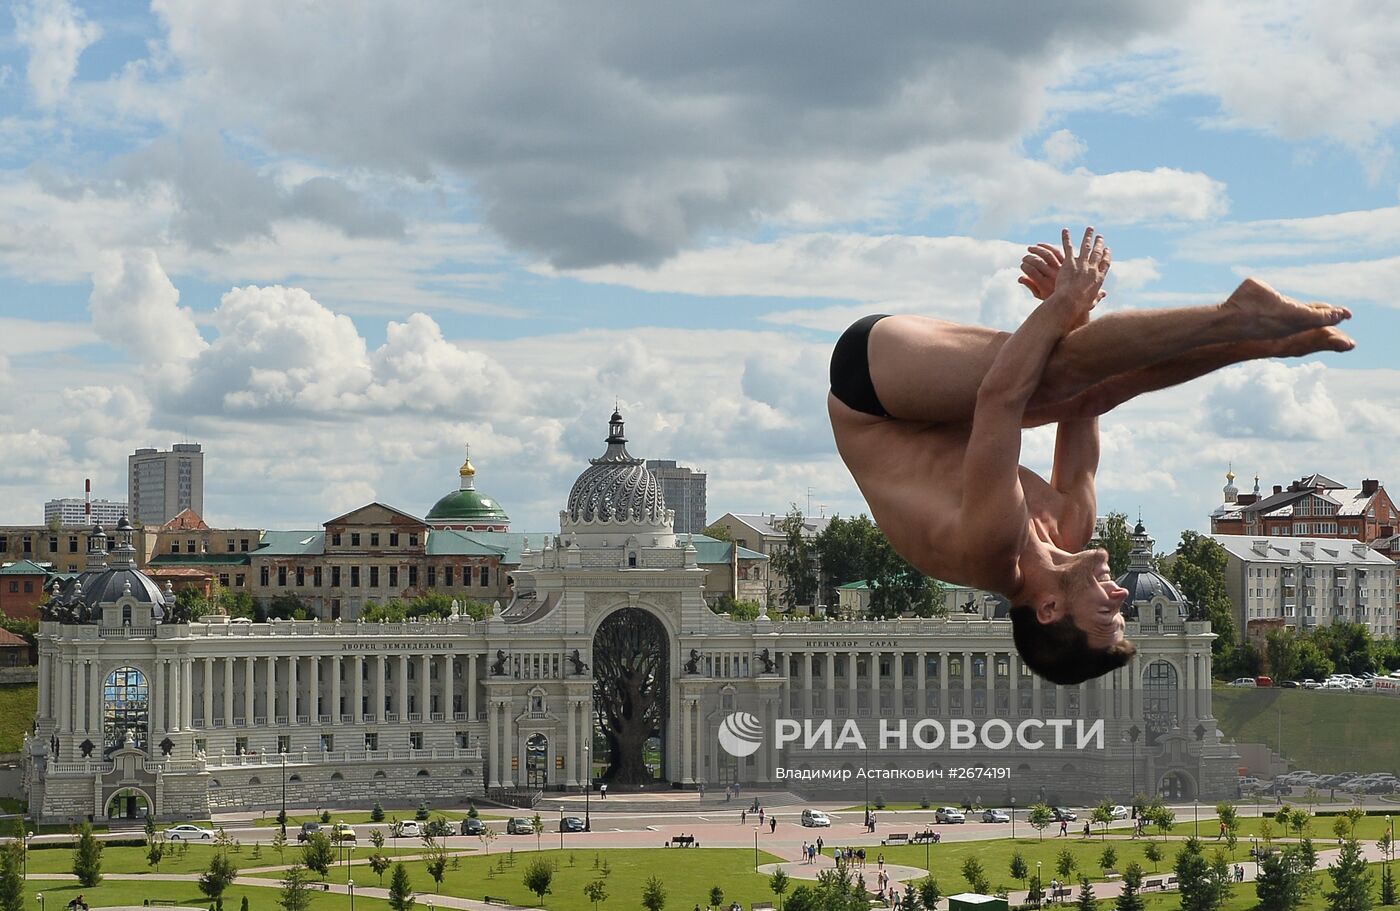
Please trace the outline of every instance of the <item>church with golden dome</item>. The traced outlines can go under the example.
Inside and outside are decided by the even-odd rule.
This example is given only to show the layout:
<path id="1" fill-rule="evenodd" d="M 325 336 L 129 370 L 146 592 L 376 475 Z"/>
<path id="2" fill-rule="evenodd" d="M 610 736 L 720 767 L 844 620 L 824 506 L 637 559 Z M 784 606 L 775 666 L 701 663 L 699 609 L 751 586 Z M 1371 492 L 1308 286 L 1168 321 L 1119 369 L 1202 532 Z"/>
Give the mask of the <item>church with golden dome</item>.
<path id="1" fill-rule="evenodd" d="M 445 495 L 434 504 L 425 517 L 427 524 L 433 529 L 477 532 L 509 532 L 510 518 L 497 501 L 480 493 L 475 487 L 476 468 L 471 464 L 469 451 L 459 471 L 460 481 L 459 488 Z"/>

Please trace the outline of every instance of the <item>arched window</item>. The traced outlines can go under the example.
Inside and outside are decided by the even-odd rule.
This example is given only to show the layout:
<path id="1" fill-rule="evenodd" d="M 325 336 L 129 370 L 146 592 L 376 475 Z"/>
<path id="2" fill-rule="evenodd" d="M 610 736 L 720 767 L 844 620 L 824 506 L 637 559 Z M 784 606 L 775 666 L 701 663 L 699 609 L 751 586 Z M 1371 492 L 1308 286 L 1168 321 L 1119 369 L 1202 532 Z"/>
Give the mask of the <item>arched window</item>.
<path id="1" fill-rule="evenodd" d="M 103 716 L 104 743 L 107 752 L 120 747 L 130 731 L 137 748 L 146 748 L 149 723 L 149 691 L 147 678 L 143 672 L 134 667 L 127 666 L 116 669 L 107 676 L 104 687 Z"/>
<path id="2" fill-rule="evenodd" d="M 1147 741 L 1149 745 L 1155 743 L 1158 737 L 1179 725 L 1178 710 L 1178 677 L 1175 667 L 1165 660 L 1155 660 L 1145 669 L 1143 682 L 1144 692 L 1143 706 L 1148 733 Z"/>
<path id="3" fill-rule="evenodd" d="M 373 778 L 378 779 L 382 779 L 386 778 L 386 774 L 383 770 L 379 770 L 374 773 Z"/>
<path id="4" fill-rule="evenodd" d="M 331 781 L 341 781 L 344 777 L 342 773 L 338 772 L 334 772 L 331 776 Z"/>
<path id="5" fill-rule="evenodd" d="M 291 783 L 299 782 L 302 780 L 300 774 L 293 774 L 288 777 L 288 782 Z"/>
<path id="6" fill-rule="evenodd" d="M 249 779 L 249 786 L 257 786 L 261 784 L 260 778 L 255 776 Z"/>
<path id="7" fill-rule="evenodd" d="M 417 773 L 417 777 L 424 777 L 422 778 L 430 777 L 430 772 L 426 769 L 420 769 Z"/>

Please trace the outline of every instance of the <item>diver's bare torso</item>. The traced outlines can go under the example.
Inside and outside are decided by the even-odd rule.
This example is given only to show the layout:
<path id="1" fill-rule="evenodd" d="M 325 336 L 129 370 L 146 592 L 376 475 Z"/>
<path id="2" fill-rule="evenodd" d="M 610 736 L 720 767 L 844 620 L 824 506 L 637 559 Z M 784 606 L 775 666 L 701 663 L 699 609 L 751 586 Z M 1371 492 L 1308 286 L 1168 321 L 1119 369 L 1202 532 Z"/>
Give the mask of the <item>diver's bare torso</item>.
<path id="1" fill-rule="evenodd" d="M 828 406 L 838 451 L 857 481 L 874 519 L 896 550 L 922 573 L 950 583 L 967 585 L 1011 595 L 1018 585 L 1014 564 L 994 560 L 962 531 L 960 519 L 964 495 L 964 465 L 970 425 L 914 422 L 873 416 L 851 409 L 829 393 Z M 1059 516 L 1064 515 L 1065 497 L 1038 474 L 1021 465 L 1019 473 L 1029 519 L 1026 534 L 1063 547 Z"/>

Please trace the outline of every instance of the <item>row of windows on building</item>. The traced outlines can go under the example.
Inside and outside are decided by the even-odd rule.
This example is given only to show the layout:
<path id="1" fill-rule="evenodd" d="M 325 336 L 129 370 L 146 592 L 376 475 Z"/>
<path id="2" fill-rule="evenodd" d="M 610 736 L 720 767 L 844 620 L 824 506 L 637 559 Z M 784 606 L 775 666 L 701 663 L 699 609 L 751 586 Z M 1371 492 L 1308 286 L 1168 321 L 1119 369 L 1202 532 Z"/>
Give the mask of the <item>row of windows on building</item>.
<path id="1" fill-rule="evenodd" d="M 344 573 L 341 565 L 330 565 L 330 588 L 341 588 L 343 579 L 348 574 L 348 588 L 399 588 L 401 579 L 408 588 L 418 587 L 419 581 L 419 566 L 410 563 L 402 574 L 398 565 L 383 567 L 371 564 L 363 574 L 361 566 L 353 565 L 348 567 L 348 573 Z M 276 586 L 283 588 L 293 585 L 298 588 L 306 588 L 309 580 L 311 588 L 322 588 L 324 580 L 323 566 L 318 565 L 310 567 L 298 566 L 276 566 Z M 477 576 L 479 587 L 490 587 L 490 567 L 482 565 L 474 575 L 472 566 L 462 566 L 460 574 L 461 587 L 471 587 L 473 575 Z M 456 567 L 450 565 L 441 567 L 442 586 L 455 587 L 457 578 Z M 425 572 L 426 586 L 430 588 L 438 586 L 438 565 L 428 565 Z M 271 587 L 272 568 L 264 564 L 260 569 L 260 585 L 264 588 Z M 227 574 L 220 574 L 221 584 L 227 585 Z M 238 575 L 238 585 L 242 586 L 242 576 Z M 367 579 L 367 586 L 361 586 L 362 579 Z"/>
<path id="2" fill-rule="evenodd" d="M 904 678 L 913 679 L 917 669 L 918 655 L 905 655 L 900 658 L 902 664 L 901 673 Z M 1000 655 L 995 658 L 993 672 L 997 678 L 1010 678 L 1010 656 Z M 986 679 L 988 660 L 981 656 L 973 656 L 970 661 L 973 679 Z M 926 677 L 932 679 L 939 675 L 940 655 L 927 653 L 924 657 Z M 948 670 L 950 677 L 962 678 L 964 658 L 952 654 L 948 659 Z M 850 676 L 850 656 L 837 654 L 835 658 L 835 676 Z M 882 656 L 879 661 L 879 672 L 882 677 L 892 677 L 894 670 L 894 658 Z M 826 660 L 821 656 L 814 656 L 812 673 L 817 679 L 825 676 Z M 869 674 L 869 658 L 855 657 L 857 675 Z M 794 657 L 791 676 L 800 676 L 802 657 Z M 1030 672 L 1023 661 L 1019 668 L 1019 675 L 1029 678 Z M 747 674 L 747 660 L 746 655 L 743 662 L 743 671 Z"/>
<path id="3" fill-rule="evenodd" d="M 183 552 L 189 554 L 210 552 L 210 543 L 208 539 L 185 539 Z M 246 537 L 235 539 L 231 537 L 226 540 L 226 549 L 227 553 L 242 552 L 250 552 L 252 539 Z M 172 555 L 182 553 L 180 540 L 171 540 L 169 550 Z"/>
<path id="4" fill-rule="evenodd" d="M 356 532 L 348 533 L 350 547 L 357 547 L 362 546 L 362 533 Z M 388 532 L 387 537 L 389 547 L 396 547 L 400 546 L 401 533 L 396 532 Z M 381 547 L 381 532 L 369 532 L 368 537 L 370 547 Z M 420 537 L 417 532 L 407 533 L 407 547 L 418 547 Z M 344 536 L 342 533 L 331 533 L 330 538 L 331 546 L 336 547 L 342 546 L 342 540 Z"/>
<path id="5" fill-rule="evenodd" d="M 19 546 L 18 553 L 29 555 L 34 553 L 35 536 L 31 534 L 24 534 L 18 537 Z M 74 554 L 79 553 L 80 538 L 76 535 L 67 535 L 67 552 Z M 60 553 L 60 536 L 55 534 L 48 537 L 48 553 L 53 554 Z M 0 553 L 9 552 L 11 542 L 8 536 L 0 534 Z M 108 544 L 109 551 L 115 546 L 115 542 L 109 539 Z"/>

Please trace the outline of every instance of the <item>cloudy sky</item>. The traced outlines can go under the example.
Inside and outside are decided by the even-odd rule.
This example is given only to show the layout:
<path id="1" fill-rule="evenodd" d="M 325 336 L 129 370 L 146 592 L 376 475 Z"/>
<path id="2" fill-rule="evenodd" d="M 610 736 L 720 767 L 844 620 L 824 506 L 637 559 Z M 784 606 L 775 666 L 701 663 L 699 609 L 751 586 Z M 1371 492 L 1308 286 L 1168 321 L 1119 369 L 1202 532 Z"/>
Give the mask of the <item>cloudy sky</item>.
<path id="1" fill-rule="evenodd" d="M 1400 161 L 1400 21 L 1370 2 L 843 4 L 751 1 L 698 4 L 382 2 L 15 0 L 0 25 L 0 524 L 39 521 L 45 498 L 78 494 L 89 476 L 99 497 L 125 498 L 125 457 L 134 447 L 196 440 L 206 447 L 205 516 L 212 524 L 304 529 L 375 498 L 420 515 L 454 484 L 467 441 L 483 488 L 505 504 L 519 530 L 548 530 L 586 458 L 599 454 L 614 399 L 622 406 L 635 455 L 675 459 L 709 473 L 709 514 L 805 507 L 853 515 L 865 506 L 835 452 L 824 409 L 828 351 L 842 327 L 867 312 L 914 312 L 1012 329 L 1033 305 L 1014 277 L 1023 246 L 1092 220 L 1115 247 L 1106 310 L 1213 302 L 1251 273 L 1295 295 L 1350 304 L 1359 348 L 1348 355 L 1251 364 L 1128 405 L 1105 420 L 1100 509 L 1142 514 L 1164 548 L 1185 528 L 1203 528 L 1232 462 L 1245 490 L 1320 471 L 1353 484 L 1367 476 L 1400 485 L 1394 342 L 1400 338 Z M 1025 463 L 1046 470 L 1053 437 L 1028 436 Z"/>

